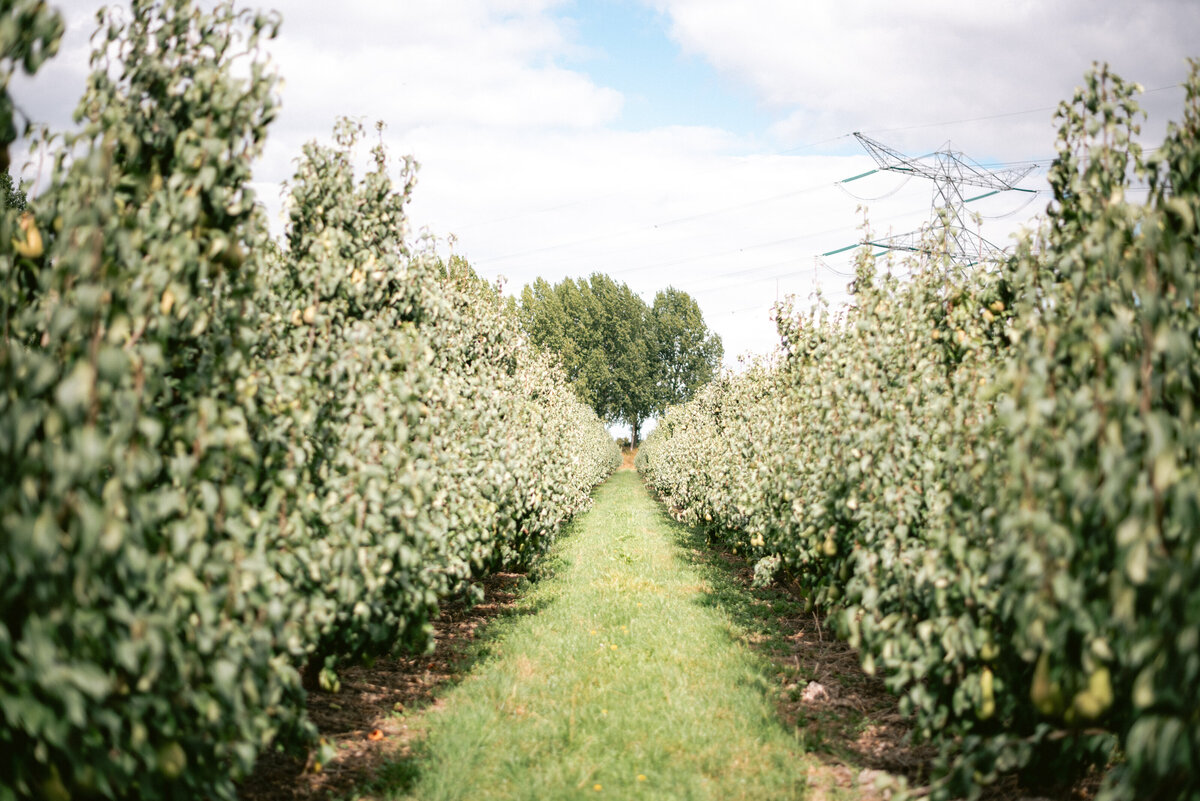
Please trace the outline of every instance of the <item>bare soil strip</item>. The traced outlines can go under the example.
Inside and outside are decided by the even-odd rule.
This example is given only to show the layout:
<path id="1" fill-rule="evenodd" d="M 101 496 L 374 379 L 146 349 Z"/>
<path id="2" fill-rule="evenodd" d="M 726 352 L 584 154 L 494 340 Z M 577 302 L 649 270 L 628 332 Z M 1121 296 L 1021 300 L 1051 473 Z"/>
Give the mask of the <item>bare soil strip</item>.
<path id="1" fill-rule="evenodd" d="M 308 697 L 308 711 L 321 736 L 336 747 L 337 758 L 315 771 L 313 761 L 282 754 L 266 754 L 260 760 L 255 772 L 240 788 L 239 796 L 246 801 L 308 801 L 340 797 L 375 779 L 380 768 L 406 757 L 423 733 L 408 726 L 409 716 L 396 714 L 438 704 L 438 694 L 461 679 L 475 662 L 488 623 L 513 611 L 527 576 L 520 573 L 499 573 L 484 579 L 485 601 L 474 606 L 460 600 L 447 603 L 435 623 L 435 650 L 427 655 L 380 659 L 370 666 L 350 666 L 339 672 L 342 688 L 337 694 L 313 693 Z"/>

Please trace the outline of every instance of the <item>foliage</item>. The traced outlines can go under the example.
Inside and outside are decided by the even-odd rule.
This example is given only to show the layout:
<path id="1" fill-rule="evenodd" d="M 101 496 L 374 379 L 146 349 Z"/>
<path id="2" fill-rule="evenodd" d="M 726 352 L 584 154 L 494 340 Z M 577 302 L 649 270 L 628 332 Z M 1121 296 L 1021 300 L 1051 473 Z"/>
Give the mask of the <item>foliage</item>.
<path id="1" fill-rule="evenodd" d="M 724 353 L 718 336 L 708 331 L 698 305 L 687 293 L 671 288 L 658 293 L 651 308 L 625 284 L 619 284 L 599 272 L 586 280 L 569 278 L 554 286 L 541 278 L 524 289 L 520 308 L 525 329 L 536 344 L 558 355 L 576 392 L 606 421 L 631 425 L 633 445 L 637 445 L 641 425 L 647 418 L 662 413 L 668 405 L 684 401 L 712 377 Z"/>
<path id="2" fill-rule="evenodd" d="M 334 690 L 336 661 L 426 645 L 429 619 L 447 593 L 465 591 L 472 576 L 538 555 L 621 457 L 596 416 L 573 397 L 561 375 L 520 337 L 513 312 L 462 263 L 443 264 L 409 244 L 404 214 L 414 174 L 407 163 L 397 190 L 381 148 L 363 180 L 350 167 L 358 126 L 342 123 L 335 148 L 308 145 L 298 165 L 286 248 L 269 240 L 248 180 L 278 102 L 258 47 L 279 22 L 221 4 L 206 12 L 186 0 L 135 0 L 129 19 L 102 15 L 91 79 L 77 113 L 83 128 L 57 151 L 51 183 L 18 223 L 7 209 L 0 265 L 0 511 L 5 537 L 0 554 L 0 797 L 228 797 L 264 747 L 308 742 L 301 676 Z"/>
<path id="3" fill-rule="evenodd" d="M 595 273 L 588 279 L 567 279 L 553 286 L 541 278 L 523 290 L 521 306 L 525 327 L 533 341 L 561 357 L 567 375 L 579 396 L 607 421 L 637 425 L 653 412 L 654 403 L 646 305 L 626 284 L 618 284 L 606 275 Z"/>
<path id="4" fill-rule="evenodd" d="M 1071 102 L 1061 105 L 1059 156 L 1050 175 L 1056 195 L 1045 226 L 1001 270 L 956 274 L 933 242 L 928 255 L 905 265 L 912 277 L 902 283 L 865 257 L 859 263 L 851 309 L 782 317 L 782 362 L 712 383 L 691 403 L 670 412 L 639 453 L 639 466 L 678 513 L 757 558 L 762 581 L 783 573 L 798 582 L 814 605 L 834 614 L 869 672 L 880 671 L 914 721 L 920 738 L 939 744 L 942 758 L 931 792 L 937 798 L 972 796 L 1004 770 L 1065 781 L 1094 761 L 1121 755 L 1101 794 L 1104 799 L 1195 798 L 1200 723 L 1192 689 L 1200 677 L 1200 574 L 1200 476 L 1194 468 L 1200 436 L 1195 410 L 1200 391 L 1197 209 L 1200 202 L 1200 67 L 1193 63 L 1184 117 L 1151 160 L 1132 141 L 1137 129 L 1136 89 L 1099 69 Z M 1148 203 L 1126 201 L 1130 178 L 1140 174 L 1150 183 Z"/>
<path id="5" fill-rule="evenodd" d="M 27 193 L 15 184 L 11 174 L 6 171 L 0 173 L 0 209 L 21 212 L 25 211 L 27 204 Z"/>
<path id="6" fill-rule="evenodd" d="M 670 406 L 685 402 L 712 379 L 725 353 L 719 336 L 707 329 L 698 303 L 687 293 L 670 287 L 657 293 L 650 311 L 652 336 L 651 345 L 651 360 L 656 373 L 655 380 L 658 395 L 656 412 L 660 413 Z"/>
<path id="7" fill-rule="evenodd" d="M 233 76 L 235 58 L 254 59 L 260 37 L 273 33 L 269 19 L 234 13 L 227 5 L 205 14 L 180 3 L 158 6 L 135 2 L 131 21 L 104 20 L 92 75 L 78 112 L 84 127 L 57 156 L 52 185 L 38 200 L 25 246 L 38 230 L 46 245 L 5 254 L 0 461 L 0 506 L 6 538 L 0 572 L 4 633 L 0 643 L 0 787 L 0 795 L 202 796 L 210 776 L 246 770 L 258 746 L 293 721 L 279 708 L 296 703 L 295 673 L 274 652 L 270 627 L 250 624 L 260 611 L 253 589 L 269 580 L 253 537 L 255 512 L 241 503 L 242 488 L 254 483 L 255 456 L 245 411 L 230 394 L 250 352 L 239 331 L 251 276 L 230 258 L 237 247 L 258 237 L 248 171 L 273 112 L 273 79 L 247 81 Z"/>
<path id="8" fill-rule="evenodd" d="M 63 30 L 61 15 L 47 6 L 44 0 L 0 0 L 0 18 L 5 22 L 0 27 L 0 172 L 7 172 L 10 166 L 9 145 L 14 142 L 19 134 L 15 117 L 18 112 L 8 92 L 11 77 L 18 68 L 28 75 L 34 75 L 46 60 L 56 54 Z"/>

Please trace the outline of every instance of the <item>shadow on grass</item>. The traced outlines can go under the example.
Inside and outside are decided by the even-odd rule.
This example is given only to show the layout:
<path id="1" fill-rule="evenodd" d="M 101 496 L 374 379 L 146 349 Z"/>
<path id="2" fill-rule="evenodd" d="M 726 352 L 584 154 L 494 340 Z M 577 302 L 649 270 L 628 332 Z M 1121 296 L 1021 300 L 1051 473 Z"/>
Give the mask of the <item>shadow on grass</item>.
<path id="1" fill-rule="evenodd" d="M 805 750 L 817 756 L 825 766 L 822 784 L 832 784 L 857 800 L 877 797 L 867 788 L 877 771 L 904 777 L 912 788 L 928 783 L 936 749 L 911 744 L 911 725 L 898 709 L 898 699 L 886 689 L 881 679 L 865 674 L 855 651 L 838 638 L 824 619 L 812 612 L 804 612 L 804 600 L 786 586 L 753 587 L 753 564 L 709 541 L 700 529 L 675 521 L 659 501 L 659 516 L 680 549 L 680 559 L 702 576 L 707 587 L 696 602 L 702 606 L 721 610 L 731 620 L 730 639 L 751 648 L 763 661 L 763 678 L 781 719 L 796 734 Z M 982 791 L 981 801 L 1005 801 L 1032 796 L 1075 801 L 1095 797 L 1103 772 L 1097 769 L 1066 787 L 1036 782 L 1025 785 L 1019 775 L 1009 774 Z"/>
<path id="2" fill-rule="evenodd" d="M 381 658 L 369 665 L 351 665 L 338 670 L 342 688 L 337 694 L 313 693 L 308 697 L 308 711 L 322 738 L 332 746 L 335 757 L 315 771 L 314 760 L 281 753 L 263 754 L 253 774 L 238 789 L 242 801 L 306 801 L 319 798 L 355 798 L 375 792 L 404 792 L 417 784 L 424 765 L 423 749 L 425 733 L 416 714 L 438 703 L 446 693 L 461 682 L 469 672 L 492 656 L 509 625 L 520 617 L 537 613 L 552 600 L 547 593 L 533 593 L 534 587 L 566 567 L 566 561 L 553 550 L 526 573 L 497 572 L 478 581 L 484 592 L 483 601 L 474 604 L 468 594 L 445 601 L 434 625 L 434 652 Z"/>
<path id="3" fill-rule="evenodd" d="M 804 610 L 804 600 L 785 586 L 753 587 L 753 565 L 744 558 L 709 542 L 702 531 L 674 520 L 660 504 L 660 516 L 679 548 L 679 558 L 702 577 L 704 589 L 696 601 L 699 605 L 720 610 L 730 621 L 728 632 L 732 641 L 748 648 L 760 661 L 763 691 L 775 706 L 782 723 L 796 736 L 805 750 L 821 761 L 823 776 L 814 778 L 820 784 L 863 792 L 880 773 L 899 774 L 918 784 L 927 774 L 933 751 L 909 745 L 910 727 L 898 711 L 897 700 L 878 679 L 864 673 L 855 651 L 839 639 L 820 616 Z M 854 797 L 871 798 L 870 793 Z"/>

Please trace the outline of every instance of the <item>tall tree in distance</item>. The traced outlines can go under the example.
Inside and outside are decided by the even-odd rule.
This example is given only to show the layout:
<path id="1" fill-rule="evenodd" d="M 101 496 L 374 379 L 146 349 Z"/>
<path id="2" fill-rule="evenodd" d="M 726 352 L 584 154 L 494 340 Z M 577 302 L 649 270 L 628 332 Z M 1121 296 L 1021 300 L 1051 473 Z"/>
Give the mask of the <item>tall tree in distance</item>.
<path id="1" fill-rule="evenodd" d="M 724 355 L 723 345 L 719 336 L 707 329 L 698 303 L 685 292 L 670 287 L 657 293 L 651 311 L 654 335 L 653 343 L 657 389 L 660 414 L 668 406 L 686 402 L 702 387 L 711 381 Z"/>
<path id="2" fill-rule="evenodd" d="M 533 342 L 558 355 L 577 394 L 607 422 L 630 425 L 632 445 L 637 445 L 643 423 L 671 404 L 685 401 L 714 375 L 724 353 L 719 337 L 708 330 L 696 301 L 682 291 L 670 289 L 659 292 L 651 308 L 625 284 L 619 284 L 607 275 L 596 273 L 585 279 L 566 279 L 555 286 L 540 278 L 523 289 L 520 308 L 524 326 Z"/>
<path id="3" fill-rule="evenodd" d="M 18 212 L 25 211 L 27 204 L 27 194 L 16 183 L 8 170 L 0 171 L 0 200 L 3 209 L 11 209 Z"/>

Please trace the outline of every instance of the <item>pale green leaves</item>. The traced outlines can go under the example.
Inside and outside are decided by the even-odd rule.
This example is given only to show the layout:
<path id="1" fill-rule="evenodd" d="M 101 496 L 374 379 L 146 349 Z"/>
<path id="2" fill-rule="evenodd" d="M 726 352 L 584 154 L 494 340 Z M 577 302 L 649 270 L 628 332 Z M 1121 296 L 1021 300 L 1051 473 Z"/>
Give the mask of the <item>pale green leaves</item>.
<path id="1" fill-rule="evenodd" d="M 911 712 L 918 732 L 940 744 L 942 755 L 932 797 L 971 796 L 997 769 L 1049 763 L 1081 771 L 1118 741 L 1125 760 L 1101 795 L 1112 800 L 1159 793 L 1165 798 L 1193 798 L 1200 789 L 1191 766 L 1200 732 L 1193 695 L 1200 678 L 1200 594 L 1200 476 L 1193 466 L 1200 447 L 1200 243 L 1195 224 L 1200 198 L 1200 66 L 1194 61 L 1183 118 L 1151 161 L 1132 140 L 1138 129 L 1137 89 L 1100 68 L 1061 113 L 1060 155 L 1049 175 L 1057 196 L 1046 225 L 1009 263 L 972 274 L 948 276 L 937 255 L 903 265 L 905 282 L 863 257 L 856 273 L 854 306 L 839 315 L 822 308 L 779 321 L 785 349 L 779 367 L 714 382 L 690 403 L 672 410 L 639 454 L 639 464 L 679 518 L 702 523 L 712 536 L 778 570 L 830 614 Z M 1131 175 L 1147 176 L 1152 191 L 1145 205 L 1126 199 Z"/>

